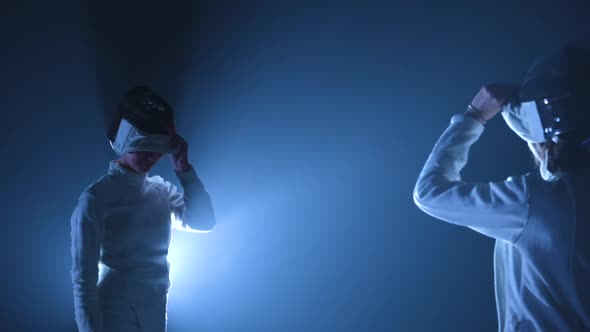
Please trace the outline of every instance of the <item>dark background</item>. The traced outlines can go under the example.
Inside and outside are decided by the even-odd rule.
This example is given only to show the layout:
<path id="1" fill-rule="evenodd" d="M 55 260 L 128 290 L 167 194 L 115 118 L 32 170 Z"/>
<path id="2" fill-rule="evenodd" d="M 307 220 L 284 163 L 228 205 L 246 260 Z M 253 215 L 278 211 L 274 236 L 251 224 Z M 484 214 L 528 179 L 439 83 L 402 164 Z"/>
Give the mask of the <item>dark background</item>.
<path id="1" fill-rule="evenodd" d="M 219 224 L 211 234 L 174 233 L 171 248 L 172 286 L 169 299 L 169 331 L 496 331 L 492 262 L 493 241 L 466 229 L 445 224 L 420 212 L 412 202 L 412 189 L 421 166 L 452 115 L 462 112 L 482 84 L 498 80 L 520 82 L 532 59 L 568 42 L 589 46 L 590 13 L 583 2 L 495 1 L 491 2 L 359 1 L 268 1 L 149 2 L 101 1 L 22 2 L 2 9 L 2 87 L 2 201 L 0 331 L 74 331 L 69 248 L 69 218 L 81 191 L 107 171 L 108 162 L 116 157 L 106 142 L 105 126 L 116 102 L 130 85 L 142 83 L 154 86 L 176 109 L 178 130 L 190 141 L 190 157 L 212 196 Z M 526 146 L 498 119 L 493 120 L 473 150 L 464 177 L 473 180 L 495 180 L 532 170 L 533 164 Z M 178 184 L 167 159 L 152 171 Z"/>

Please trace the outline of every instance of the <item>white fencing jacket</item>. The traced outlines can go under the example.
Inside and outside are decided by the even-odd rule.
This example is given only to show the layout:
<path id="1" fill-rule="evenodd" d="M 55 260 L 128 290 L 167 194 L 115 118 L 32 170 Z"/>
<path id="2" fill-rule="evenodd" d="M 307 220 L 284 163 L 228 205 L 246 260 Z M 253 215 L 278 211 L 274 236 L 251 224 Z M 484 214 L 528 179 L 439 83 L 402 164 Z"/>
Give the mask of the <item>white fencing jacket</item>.
<path id="1" fill-rule="evenodd" d="M 499 331 L 590 331 L 590 172 L 567 175 L 555 182 L 544 181 L 538 173 L 512 177 L 504 181 L 484 183 L 470 183 L 462 181 L 460 172 L 467 163 L 469 149 L 478 139 L 484 130 L 484 126 L 476 120 L 463 115 L 457 115 L 452 118 L 450 125 L 439 139 L 419 176 L 414 192 L 414 200 L 418 207 L 431 216 L 455 224 L 468 227 L 482 234 L 496 239 L 494 258 L 495 288 L 499 325 Z"/>
<path id="2" fill-rule="evenodd" d="M 182 221 L 183 225 L 198 230 L 211 230 L 215 224 L 213 209 L 209 195 L 193 169 L 176 173 L 184 192 L 180 192 L 177 187 L 158 176 L 149 177 L 145 174 L 135 173 L 112 160 L 107 174 L 102 177 L 83 191 L 71 217 L 71 251 L 73 262 L 71 273 L 73 285 L 76 320 L 80 331 L 102 331 L 102 320 L 99 293 L 122 298 L 132 303 L 141 301 L 141 296 L 147 294 L 165 294 L 169 287 L 169 265 L 167 259 L 171 233 L 171 214 Z M 104 268 L 99 278 L 99 261 Z M 100 293 L 99 288 L 108 290 Z"/>

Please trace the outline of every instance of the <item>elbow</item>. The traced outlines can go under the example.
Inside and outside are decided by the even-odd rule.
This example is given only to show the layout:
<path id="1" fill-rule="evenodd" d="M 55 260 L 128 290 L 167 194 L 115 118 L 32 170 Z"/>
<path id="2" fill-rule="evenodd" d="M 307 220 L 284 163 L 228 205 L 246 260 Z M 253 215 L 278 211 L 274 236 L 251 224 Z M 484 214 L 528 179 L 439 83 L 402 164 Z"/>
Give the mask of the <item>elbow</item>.
<path id="1" fill-rule="evenodd" d="M 207 233 L 213 231 L 216 225 L 216 221 L 214 215 L 208 216 L 200 216 L 195 218 L 191 218 L 187 223 L 188 229 L 194 231 L 201 233 Z"/>
<path id="2" fill-rule="evenodd" d="M 418 190 L 414 190 L 413 195 L 413 199 L 416 206 L 424 213 L 435 218 L 439 218 L 439 214 L 440 210 L 436 205 L 434 200 L 431 194 L 425 191 Z"/>
<path id="3" fill-rule="evenodd" d="M 200 221 L 200 222 L 195 225 L 197 230 L 205 232 L 212 232 L 216 225 L 215 217 L 211 217 Z"/>
<path id="4" fill-rule="evenodd" d="M 206 200 L 208 201 L 204 201 L 197 207 L 200 207 L 192 212 L 196 212 L 193 216 L 190 225 L 194 229 L 198 231 L 207 233 L 212 231 L 216 227 L 216 222 L 215 213 L 210 199 Z"/>
<path id="5" fill-rule="evenodd" d="M 415 186 L 413 192 L 413 200 L 416 206 L 420 208 L 425 204 L 423 203 L 425 199 L 426 193 L 422 186 L 420 181 L 418 181 Z"/>
<path id="6" fill-rule="evenodd" d="M 423 193 L 415 189 L 413 193 L 413 200 L 415 204 L 419 209 L 423 210 L 426 208 L 425 199 Z"/>
<path id="7" fill-rule="evenodd" d="M 425 184 L 425 183 L 419 180 L 416 185 L 413 192 L 413 200 L 416 206 L 425 213 L 430 213 L 428 212 L 435 208 L 436 200 L 433 194 L 434 188 Z"/>
<path id="8" fill-rule="evenodd" d="M 413 192 L 413 200 L 417 207 L 426 214 L 437 219 L 448 221 L 453 219 L 450 217 L 456 214 L 460 208 L 457 204 L 461 198 L 451 192 L 454 188 L 454 184 L 434 184 L 431 182 L 420 182 L 419 180 Z"/>
<path id="9" fill-rule="evenodd" d="M 213 230 L 215 228 L 216 224 L 216 220 L 215 215 L 212 208 L 211 208 L 206 211 L 206 212 L 201 214 L 198 218 L 197 223 L 200 231 L 209 232 Z"/>
<path id="10" fill-rule="evenodd" d="M 208 217 L 204 216 L 189 217 L 185 216 L 184 218 L 178 219 L 173 213 L 171 220 L 173 228 L 177 230 L 186 232 L 195 233 L 209 233 L 214 229 L 216 224 L 215 219 L 213 216 Z"/>

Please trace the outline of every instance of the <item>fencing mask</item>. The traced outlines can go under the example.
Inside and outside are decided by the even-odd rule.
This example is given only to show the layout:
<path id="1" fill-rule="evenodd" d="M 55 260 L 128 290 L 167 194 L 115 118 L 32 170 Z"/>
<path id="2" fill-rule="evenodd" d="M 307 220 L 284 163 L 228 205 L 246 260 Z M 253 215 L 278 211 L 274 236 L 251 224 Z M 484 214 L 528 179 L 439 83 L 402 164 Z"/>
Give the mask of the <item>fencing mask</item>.
<path id="1" fill-rule="evenodd" d="M 154 134 L 149 134 L 133 126 L 127 119 L 123 118 L 120 123 L 116 137 L 114 141 L 110 141 L 112 149 L 119 155 L 122 155 L 129 152 L 143 151 L 147 151 L 163 153 L 172 153 L 176 151 L 176 147 L 172 142 L 170 135 Z"/>
<path id="2" fill-rule="evenodd" d="M 177 147 L 172 142 L 172 138 L 169 134 L 170 129 L 174 127 L 173 115 L 173 111 L 170 105 L 161 97 L 148 87 L 141 86 L 130 89 L 117 107 L 117 114 L 108 135 L 110 144 L 113 150 L 119 155 L 130 152 L 143 151 L 147 151 L 163 153 L 171 153 L 175 152 Z"/>
<path id="3" fill-rule="evenodd" d="M 520 89 L 520 102 L 516 104 L 509 104 L 503 107 L 502 115 L 507 125 L 522 139 L 528 143 L 532 151 L 532 144 L 545 142 L 551 140 L 558 142 L 562 135 L 568 135 L 568 138 L 575 137 L 575 144 L 584 144 L 590 136 L 590 125 L 586 108 L 585 96 L 590 90 L 590 50 L 576 47 L 569 46 L 561 49 L 554 53 L 539 59 L 533 64 L 527 73 Z M 552 174 L 547 168 L 547 153 L 541 165 L 541 174 L 545 180 L 551 181 L 559 178 L 559 174 Z"/>

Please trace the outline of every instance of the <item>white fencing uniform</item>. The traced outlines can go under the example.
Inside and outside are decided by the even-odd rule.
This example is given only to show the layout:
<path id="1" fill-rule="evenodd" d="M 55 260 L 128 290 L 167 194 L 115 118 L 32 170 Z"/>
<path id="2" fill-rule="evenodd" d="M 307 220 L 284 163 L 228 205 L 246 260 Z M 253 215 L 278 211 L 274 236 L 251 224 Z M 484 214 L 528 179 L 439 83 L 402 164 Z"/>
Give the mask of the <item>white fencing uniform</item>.
<path id="1" fill-rule="evenodd" d="M 439 139 L 421 172 L 414 191 L 414 200 L 418 207 L 431 216 L 455 224 L 468 227 L 480 233 L 496 239 L 494 262 L 496 298 L 500 331 L 590 331 L 590 189 L 590 172 L 566 175 L 555 181 L 545 181 L 538 173 L 512 177 L 504 181 L 484 183 L 468 183 L 461 180 L 460 172 L 467 162 L 469 149 L 478 139 L 484 130 L 484 126 L 476 120 L 463 115 L 457 115 L 452 118 L 451 124 Z"/>
<path id="2" fill-rule="evenodd" d="M 216 225 L 210 197 L 193 169 L 176 173 L 184 192 L 180 192 L 177 187 L 158 176 L 149 177 L 145 174 L 135 173 L 112 160 L 108 173 L 83 191 L 71 218 L 71 232 L 73 265 L 71 272 L 73 284 L 76 322 L 80 331 L 87 332 L 146 331 L 161 332 L 166 330 L 166 301 L 169 284 L 169 266 L 167 258 L 171 232 L 171 217 L 172 213 L 186 225 L 198 230 L 210 230 Z M 104 269 L 99 276 L 99 261 Z"/>

